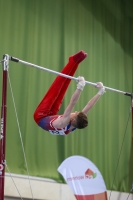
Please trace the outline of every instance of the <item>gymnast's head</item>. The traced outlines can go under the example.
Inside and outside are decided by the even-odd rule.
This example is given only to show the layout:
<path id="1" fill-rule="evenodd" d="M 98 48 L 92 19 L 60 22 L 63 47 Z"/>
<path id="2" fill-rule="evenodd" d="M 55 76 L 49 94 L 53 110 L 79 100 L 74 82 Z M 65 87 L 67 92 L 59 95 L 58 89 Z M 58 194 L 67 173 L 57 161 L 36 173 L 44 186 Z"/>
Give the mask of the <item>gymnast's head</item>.
<path id="1" fill-rule="evenodd" d="M 71 121 L 71 125 L 78 129 L 82 129 L 88 126 L 88 120 L 86 115 L 82 112 L 76 112 L 72 113 Z"/>

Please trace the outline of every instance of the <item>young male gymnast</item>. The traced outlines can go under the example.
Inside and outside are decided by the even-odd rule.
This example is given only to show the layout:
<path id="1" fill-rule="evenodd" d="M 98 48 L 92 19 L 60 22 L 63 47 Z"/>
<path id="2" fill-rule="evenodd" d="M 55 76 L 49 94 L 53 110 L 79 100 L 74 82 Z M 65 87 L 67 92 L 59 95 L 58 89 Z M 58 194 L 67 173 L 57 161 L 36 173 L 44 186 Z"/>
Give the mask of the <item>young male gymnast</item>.
<path id="1" fill-rule="evenodd" d="M 57 76 L 55 80 L 38 106 L 34 113 L 34 119 L 37 124 L 43 129 L 50 132 L 51 134 L 58 135 L 68 135 L 68 134 L 76 129 L 80 129 L 84 128 L 88 126 L 88 123 L 87 114 L 89 111 L 95 104 L 99 99 L 101 95 L 105 92 L 105 88 L 101 82 L 98 82 L 96 87 L 100 89 L 99 90 L 97 94 L 91 99 L 83 109 L 81 112 L 72 112 L 73 109 L 78 100 L 83 89 L 85 85 L 85 82 L 84 77 L 78 77 L 78 80 L 77 87 L 70 100 L 70 102 L 66 109 L 65 108 L 64 114 L 60 115 L 57 114 L 60 108 L 63 99 L 71 80 L 71 79 L 66 78 L 61 76 Z M 77 69 L 80 62 L 82 62 L 87 56 L 87 54 L 83 51 L 81 51 L 70 57 L 68 63 L 63 69 L 61 72 L 70 76 L 73 76 Z"/>

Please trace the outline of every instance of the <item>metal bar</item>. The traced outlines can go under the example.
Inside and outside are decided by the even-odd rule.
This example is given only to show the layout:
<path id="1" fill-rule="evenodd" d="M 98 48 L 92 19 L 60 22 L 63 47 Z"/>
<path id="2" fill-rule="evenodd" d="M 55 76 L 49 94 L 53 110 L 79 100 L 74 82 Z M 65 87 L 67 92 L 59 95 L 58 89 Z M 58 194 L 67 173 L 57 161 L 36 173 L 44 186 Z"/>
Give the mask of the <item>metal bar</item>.
<path id="1" fill-rule="evenodd" d="M 19 62 L 23 64 L 28 65 L 32 67 L 34 67 L 38 69 L 43 70 L 48 72 L 53 73 L 57 75 L 59 75 L 63 77 L 68 78 L 73 80 L 78 81 L 78 78 L 73 77 L 59 72 L 51 70 L 47 68 L 44 68 L 44 67 L 33 64 L 19 59 L 11 56 L 9 58 L 10 60 L 15 62 Z M 119 93 L 129 96 L 133 95 L 130 93 L 115 89 L 105 86 L 104 85 L 105 89 L 113 91 Z M 89 84 L 95 86 L 98 84 L 90 82 L 89 81 L 85 81 L 86 84 Z"/>
<path id="2" fill-rule="evenodd" d="M 8 55 L 4 55 L 3 58 L 4 60 L 2 64 L 3 64 L 3 80 L 2 95 L 2 99 L 1 116 L 1 124 L 0 141 L 0 199 L 3 200 L 4 200 L 4 187 L 5 171 L 5 154 L 6 138 L 6 115 L 7 107 L 6 109 L 7 93 L 7 79 L 8 65 L 9 57 Z"/>

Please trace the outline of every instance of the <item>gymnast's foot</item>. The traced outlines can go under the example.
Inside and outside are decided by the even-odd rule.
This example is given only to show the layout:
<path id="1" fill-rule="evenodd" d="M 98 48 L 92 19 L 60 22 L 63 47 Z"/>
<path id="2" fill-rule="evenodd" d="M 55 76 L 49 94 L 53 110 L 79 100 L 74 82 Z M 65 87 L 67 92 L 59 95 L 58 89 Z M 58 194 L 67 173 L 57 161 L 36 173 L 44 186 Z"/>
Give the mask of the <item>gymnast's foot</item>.
<path id="1" fill-rule="evenodd" d="M 78 63 L 79 64 L 81 62 L 88 56 L 87 53 L 86 53 L 82 50 L 80 51 L 74 55 L 69 58 L 73 58 L 74 62 Z"/>

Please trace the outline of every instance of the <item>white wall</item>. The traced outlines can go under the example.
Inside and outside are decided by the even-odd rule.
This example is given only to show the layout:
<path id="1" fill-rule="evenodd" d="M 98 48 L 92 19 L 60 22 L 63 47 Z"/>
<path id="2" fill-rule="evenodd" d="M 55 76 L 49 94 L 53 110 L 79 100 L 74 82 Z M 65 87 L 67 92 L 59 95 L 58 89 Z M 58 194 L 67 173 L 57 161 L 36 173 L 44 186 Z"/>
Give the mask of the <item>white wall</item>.
<path id="1" fill-rule="evenodd" d="M 48 179 L 40 179 L 36 177 L 30 177 L 30 184 L 29 183 L 29 179 L 27 179 L 27 176 L 18 175 L 12 174 L 12 179 L 11 177 L 8 173 L 6 173 L 5 180 L 5 200 L 15 200 L 18 196 L 19 198 L 17 199 L 21 199 L 20 196 L 24 199 L 28 198 L 29 199 L 33 199 L 31 193 L 30 186 L 31 183 L 31 186 L 33 194 L 34 199 L 43 200 L 76 200 L 68 185 L 66 184 L 60 184 L 52 180 Z M 128 193 L 113 192 L 112 190 L 110 200 L 124 200 L 128 199 L 128 200 L 133 200 L 133 196 L 131 193 L 129 197 L 129 198 L 128 197 Z M 110 195 L 110 191 L 107 191 L 108 195 L 108 198 Z M 17 190 L 16 187 L 18 188 L 19 192 L 19 194 Z M 14 186 L 13 180 L 14 180 L 15 184 Z M 15 198 L 10 198 L 10 197 L 14 197 Z"/>

